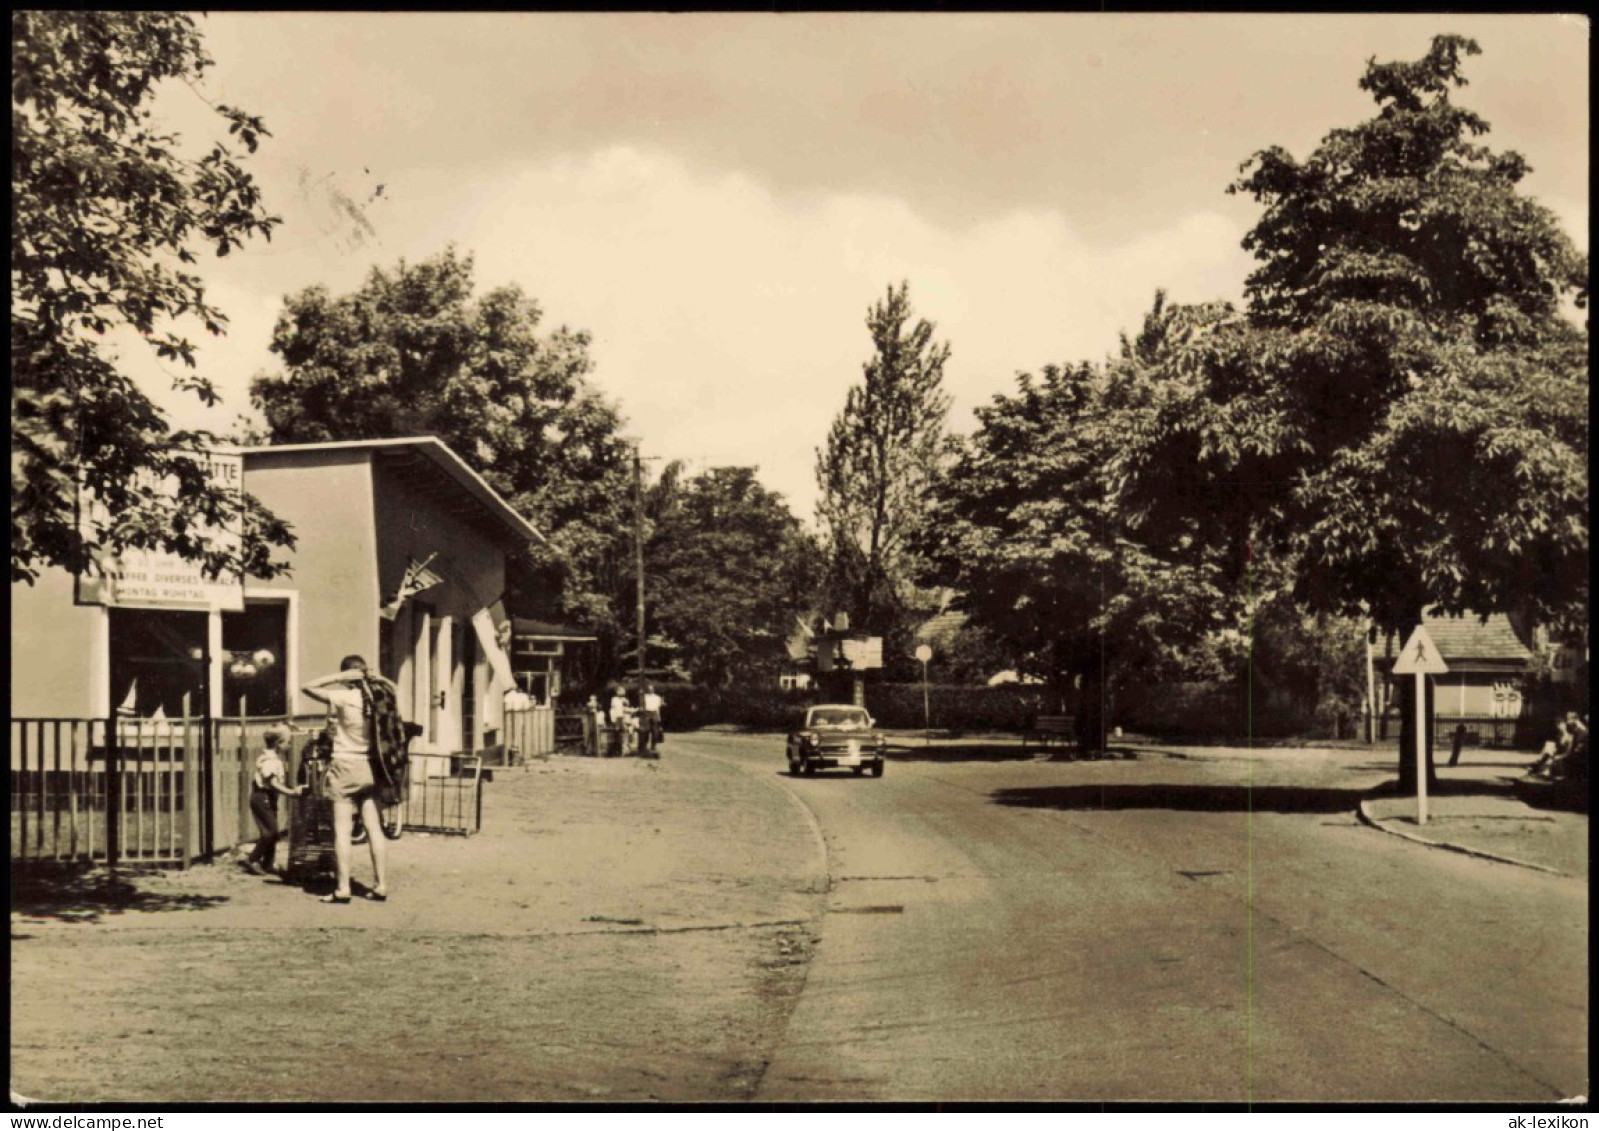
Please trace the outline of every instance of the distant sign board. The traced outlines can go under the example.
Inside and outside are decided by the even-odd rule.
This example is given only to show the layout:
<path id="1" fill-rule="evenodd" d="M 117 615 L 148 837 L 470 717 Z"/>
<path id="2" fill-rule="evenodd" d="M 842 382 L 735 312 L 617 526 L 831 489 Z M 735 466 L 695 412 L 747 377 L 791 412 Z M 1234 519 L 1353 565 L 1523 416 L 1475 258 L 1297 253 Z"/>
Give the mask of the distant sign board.
<path id="1" fill-rule="evenodd" d="M 100 560 L 98 573 L 77 577 L 76 603 L 116 607 L 238 611 L 244 608 L 243 578 L 236 574 L 224 574 L 214 579 L 206 577 L 198 563 L 187 561 L 171 554 L 129 548 L 118 555 L 107 555 Z M 212 484 L 237 495 L 243 492 L 243 456 L 236 453 L 209 451 L 199 457 Z M 84 525 L 92 529 L 108 520 L 102 503 L 87 494 L 79 498 Z M 223 529 L 211 532 L 220 541 L 237 545 L 240 536 L 238 529 Z M 162 491 L 174 494 L 178 485 L 171 478 L 160 486 Z"/>
<path id="2" fill-rule="evenodd" d="M 829 635 L 823 637 L 818 643 L 817 652 L 818 670 L 825 672 L 835 670 L 863 671 L 882 668 L 882 637 Z"/>

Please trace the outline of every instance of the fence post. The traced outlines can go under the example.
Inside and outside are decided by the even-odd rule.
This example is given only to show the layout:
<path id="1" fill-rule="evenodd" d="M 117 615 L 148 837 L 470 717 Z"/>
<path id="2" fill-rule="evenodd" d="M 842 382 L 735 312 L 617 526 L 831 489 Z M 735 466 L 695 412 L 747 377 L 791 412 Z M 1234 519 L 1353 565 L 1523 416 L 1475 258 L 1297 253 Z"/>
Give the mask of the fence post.
<path id="1" fill-rule="evenodd" d="M 196 855 L 201 834 L 199 805 L 198 770 L 192 731 L 186 727 L 183 742 L 183 805 L 184 813 L 181 867 L 187 869 Z M 184 695 L 185 716 L 187 712 L 188 697 Z"/>
<path id="2" fill-rule="evenodd" d="M 250 810 L 250 799 L 249 776 L 247 769 L 249 758 L 247 718 L 248 696 L 241 693 L 239 708 L 239 728 L 238 765 L 234 771 L 235 783 L 238 799 L 235 820 L 235 844 L 242 843 L 246 837 L 252 835 L 252 816 Z M 277 808 L 277 795 L 273 794 L 272 801 L 275 812 Z"/>
<path id="3" fill-rule="evenodd" d="M 113 871 L 118 867 L 120 856 L 121 791 L 119 740 L 117 718 L 114 712 L 107 721 L 106 774 L 106 844 L 108 868 Z"/>

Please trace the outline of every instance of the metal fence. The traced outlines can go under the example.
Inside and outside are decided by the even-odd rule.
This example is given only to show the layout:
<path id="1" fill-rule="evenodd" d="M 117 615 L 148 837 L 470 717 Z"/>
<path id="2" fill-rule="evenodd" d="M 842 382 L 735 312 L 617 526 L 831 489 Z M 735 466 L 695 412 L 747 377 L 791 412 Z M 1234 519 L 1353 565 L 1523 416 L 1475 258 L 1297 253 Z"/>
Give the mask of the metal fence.
<path id="1" fill-rule="evenodd" d="M 296 737 L 283 753 L 290 780 L 296 780 L 306 738 L 323 724 L 322 716 L 212 719 L 208 728 L 202 718 L 151 719 L 13 718 L 9 720 L 10 851 L 13 862 L 137 862 L 184 866 L 255 838 L 257 833 L 249 807 L 250 781 L 268 727 L 290 724 Z M 472 834 L 482 826 L 482 759 L 413 756 L 406 800 L 406 825 L 418 829 Z"/>
<path id="2" fill-rule="evenodd" d="M 1449 748 L 1453 741 L 1457 727 L 1464 727 L 1463 746 L 1470 747 L 1508 748 L 1517 745 L 1518 729 L 1528 725 L 1525 719 L 1514 717 L 1470 716 L 1435 714 L 1433 720 L 1433 738 L 1435 748 Z M 1402 726 L 1400 715 L 1394 711 L 1380 717 L 1379 737 L 1383 740 L 1398 736 Z"/>
<path id="3" fill-rule="evenodd" d="M 447 775 L 425 773 L 421 757 L 413 757 L 407 783 L 404 821 L 406 829 L 472 835 L 481 829 L 483 785 L 482 760 L 474 757 L 454 759 L 451 772 Z"/>

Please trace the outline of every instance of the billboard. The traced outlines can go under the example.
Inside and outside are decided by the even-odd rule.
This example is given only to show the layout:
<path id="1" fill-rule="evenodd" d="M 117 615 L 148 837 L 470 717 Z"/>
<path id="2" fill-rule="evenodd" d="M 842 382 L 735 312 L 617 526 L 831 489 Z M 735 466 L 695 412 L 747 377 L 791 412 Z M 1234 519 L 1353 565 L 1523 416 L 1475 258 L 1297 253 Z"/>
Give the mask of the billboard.
<path id="1" fill-rule="evenodd" d="M 243 577 L 226 573 L 214 579 L 205 576 L 199 563 L 187 561 L 172 554 L 129 548 L 120 554 L 101 557 L 98 574 L 81 574 L 76 580 L 76 603 L 127 608 L 140 608 L 241 611 L 244 607 Z M 239 495 L 243 487 L 243 455 L 234 452 L 208 451 L 198 455 L 212 485 Z M 92 530 L 107 520 L 103 506 L 89 494 L 80 495 L 80 524 Z M 237 545 L 240 537 L 238 529 L 211 532 L 220 541 Z M 170 478 L 160 486 L 165 493 L 176 493 L 176 481 Z"/>

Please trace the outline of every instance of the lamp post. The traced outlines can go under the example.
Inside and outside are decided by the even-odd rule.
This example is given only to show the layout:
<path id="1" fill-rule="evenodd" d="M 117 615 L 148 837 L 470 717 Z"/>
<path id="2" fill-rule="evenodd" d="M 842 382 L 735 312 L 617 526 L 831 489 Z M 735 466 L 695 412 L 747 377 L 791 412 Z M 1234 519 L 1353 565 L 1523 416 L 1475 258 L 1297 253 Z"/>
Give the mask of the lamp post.
<path id="1" fill-rule="evenodd" d="M 917 647 L 915 655 L 922 665 L 922 677 L 924 696 L 924 747 L 930 746 L 930 711 L 928 689 L 927 665 L 932 656 L 932 650 L 926 643 Z"/>

